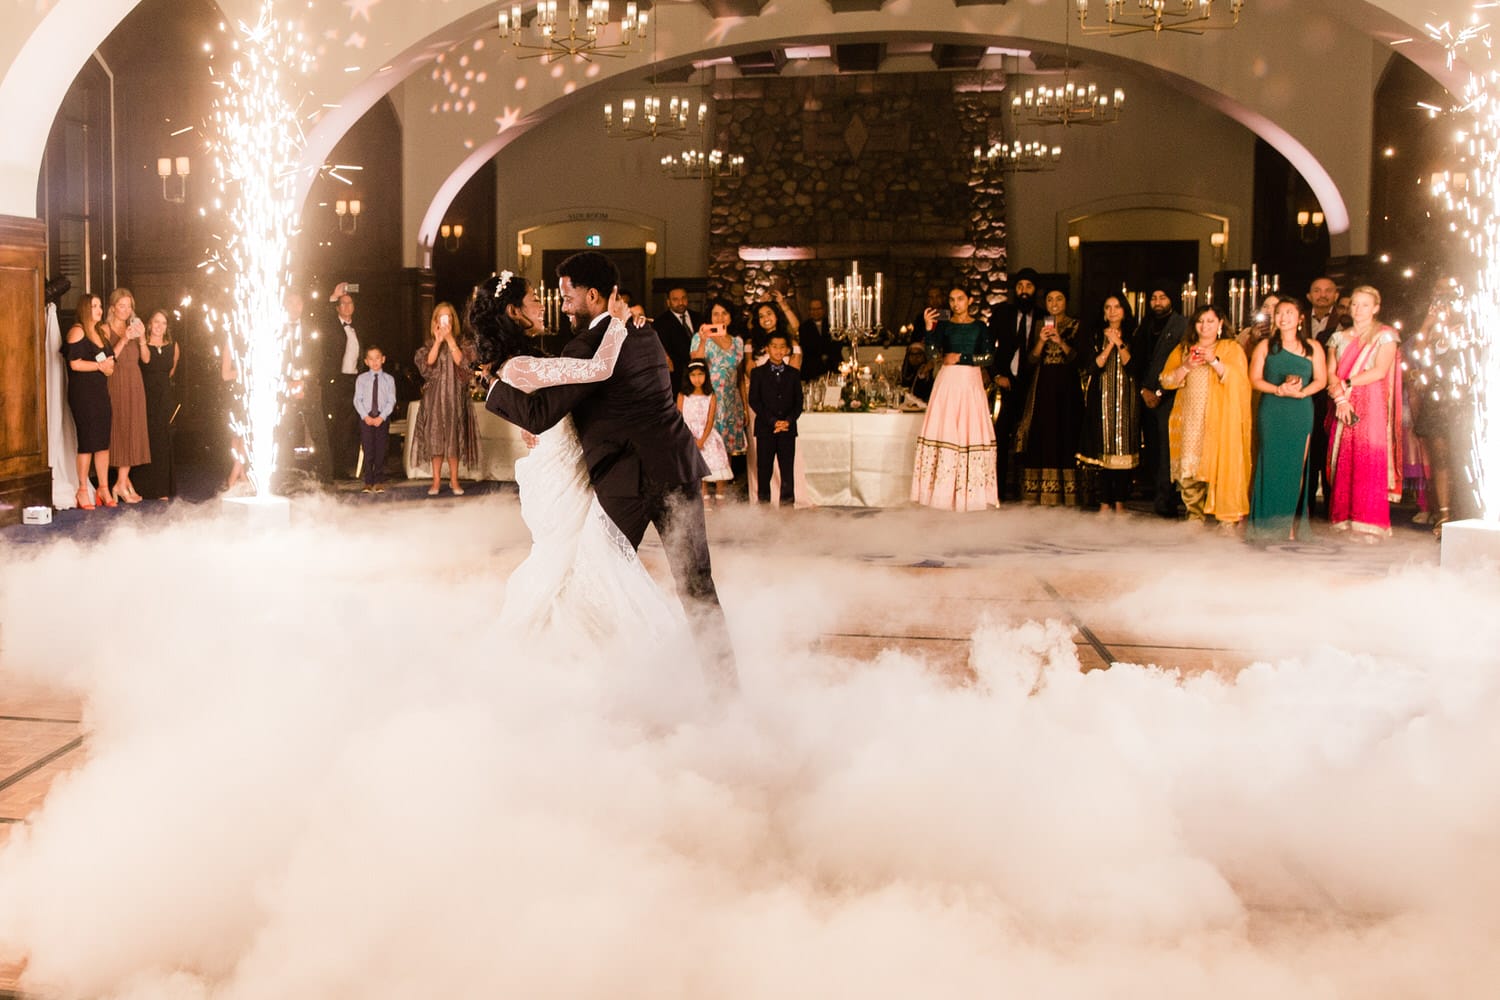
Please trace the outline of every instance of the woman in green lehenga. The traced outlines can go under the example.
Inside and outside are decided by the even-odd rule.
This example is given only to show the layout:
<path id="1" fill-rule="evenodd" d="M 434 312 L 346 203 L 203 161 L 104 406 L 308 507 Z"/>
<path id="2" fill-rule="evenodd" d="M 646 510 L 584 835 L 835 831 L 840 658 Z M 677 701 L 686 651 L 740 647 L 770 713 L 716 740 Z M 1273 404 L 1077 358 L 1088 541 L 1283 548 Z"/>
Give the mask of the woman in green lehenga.
<path id="1" fill-rule="evenodd" d="M 1300 302 L 1289 297 L 1278 302 L 1273 316 L 1274 331 L 1255 346 L 1250 365 L 1251 384 L 1260 394 L 1257 415 L 1257 447 L 1251 491 L 1250 536 L 1268 540 L 1292 539 L 1309 534 L 1309 523 L 1305 472 L 1313 420 L 1313 397 L 1327 386 L 1325 355 L 1308 336 Z M 1324 456 L 1311 456 L 1312 461 L 1322 461 Z"/>

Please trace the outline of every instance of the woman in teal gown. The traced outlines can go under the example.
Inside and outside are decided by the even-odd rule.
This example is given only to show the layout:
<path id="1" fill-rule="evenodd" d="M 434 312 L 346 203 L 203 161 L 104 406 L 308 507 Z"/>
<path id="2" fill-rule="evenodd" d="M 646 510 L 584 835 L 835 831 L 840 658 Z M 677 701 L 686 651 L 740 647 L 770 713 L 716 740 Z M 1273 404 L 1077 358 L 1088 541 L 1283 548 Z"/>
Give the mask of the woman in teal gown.
<path id="1" fill-rule="evenodd" d="M 1250 365 L 1251 383 L 1259 393 L 1256 430 L 1257 443 L 1251 488 L 1249 530 L 1252 537 L 1268 540 L 1284 540 L 1307 536 L 1310 526 L 1304 476 L 1313 424 L 1313 397 L 1324 389 L 1328 378 L 1323 353 L 1308 335 L 1300 302 L 1290 298 L 1280 301 L 1275 308 L 1273 333 L 1255 346 Z"/>

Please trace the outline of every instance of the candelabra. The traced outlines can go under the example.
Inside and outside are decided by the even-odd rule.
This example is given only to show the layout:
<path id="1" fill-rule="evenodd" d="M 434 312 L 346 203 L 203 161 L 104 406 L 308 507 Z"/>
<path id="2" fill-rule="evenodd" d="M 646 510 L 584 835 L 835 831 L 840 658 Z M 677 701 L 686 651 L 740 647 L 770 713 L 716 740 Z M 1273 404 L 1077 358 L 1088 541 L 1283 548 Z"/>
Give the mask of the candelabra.
<path id="1" fill-rule="evenodd" d="M 828 278 L 826 304 L 829 316 L 830 335 L 835 339 L 847 342 L 853 351 L 861 339 L 867 339 L 879 329 L 883 300 L 883 273 L 876 272 L 874 286 L 866 286 L 858 268 L 858 263 L 854 262 L 841 284 L 836 284 L 833 278 Z"/>
<path id="2" fill-rule="evenodd" d="M 1252 264 L 1249 279 L 1230 279 L 1228 283 L 1228 299 L 1229 317 L 1235 329 L 1243 329 L 1252 315 L 1252 311 L 1265 296 L 1279 292 L 1279 274 L 1265 275 L 1260 273 L 1257 265 Z"/>
<path id="3" fill-rule="evenodd" d="M 557 0 L 538 0 L 531 28 L 541 37 L 539 42 L 526 42 L 521 4 L 514 4 L 498 13 L 498 30 L 502 41 L 509 40 L 515 49 L 530 50 L 518 58 L 539 58 L 548 63 L 567 56 L 590 62 L 596 55 L 619 57 L 628 54 L 623 49 L 630 49 L 635 38 L 645 38 L 650 14 L 639 10 L 636 1 L 625 4 L 625 14 L 618 24 L 619 41 L 607 44 L 602 41 L 602 29 L 612 24 L 609 0 L 589 0 L 586 10 L 581 11 L 579 0 L 568 0 L 567 35 L 560 34 Z"/>

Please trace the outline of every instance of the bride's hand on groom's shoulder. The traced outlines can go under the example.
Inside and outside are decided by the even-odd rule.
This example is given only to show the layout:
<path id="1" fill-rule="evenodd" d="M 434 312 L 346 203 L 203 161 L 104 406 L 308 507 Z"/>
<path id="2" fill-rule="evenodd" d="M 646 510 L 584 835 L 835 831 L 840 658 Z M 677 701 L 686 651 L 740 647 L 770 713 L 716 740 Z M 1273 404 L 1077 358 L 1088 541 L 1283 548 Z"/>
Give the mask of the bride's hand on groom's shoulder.
<path id="1" fill-rule="evenodd" d="M 535 435 L 528 431 L 522 430 L 521 435 L 524 444 L 530 449 L 534 449 L 539 444 L 539 438 Z"/>

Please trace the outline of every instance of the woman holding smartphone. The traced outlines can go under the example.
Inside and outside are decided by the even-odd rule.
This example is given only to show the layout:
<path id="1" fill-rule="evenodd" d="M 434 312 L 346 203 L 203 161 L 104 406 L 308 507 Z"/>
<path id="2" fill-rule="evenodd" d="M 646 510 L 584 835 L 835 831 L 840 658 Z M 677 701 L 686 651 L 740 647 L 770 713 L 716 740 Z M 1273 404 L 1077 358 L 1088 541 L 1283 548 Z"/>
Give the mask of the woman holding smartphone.
<path id="1" fill-rule="evenodd" d="M 1250 532 L 1268 539 L 1295 539 L 1310 532 L 1305 473 L 1313 424 L 1313 398 L 1326 386 L 1326 364 L 1323 353 L 1308 335 L 1300 301 L 1289 297 L 1278 304 L 1274 316 L 1275 334 L 1257 344 L 1250 362 L 1251 385 L 1260 393 L 1257 414 L 1259 431 L 1251 493 Z"/>
<path id="2" fill-rule="evenodd" d="M 1190 522 L 1202 525 L 1211 514 L 1222 525 L 1235 525 L 1248 514 L 1251 455 L 1250 383 L 1245 353 L 1236 340 L 1223 337 L 1223 317 L 1212 305 L 1198 309 L 1188 330 L 1165 364 L 1160 381 L 1164 389 L 1178 390 L 1169 423 L 1171 473 L 1181 492 Z"/>
<path id="3" fill-rule="evenodd" d="M 1349 310 L 1354 326 L 1330 336 L 1327 347 L 1328 393 L 1334 407 L 1327 418 L 1329 431 L 1328 481 L 1331 492 L 1329 515 L 1335 529 L 1350 530 L 1363 541 L 1372 543 L 1391 534 L 1389 504 L 1402 498 L 1401 426 L 1401 398 L 1396 330 L 1377 321 L 1381 294 L 1371 286 L 1362 286 L 1352 291 Z"/>
<path id="4" fill-rule="evenodd" d="M 117 506 L 108 488 L 109 449 L 112 420 L 111 402 L 107 382 L 116 369 L 113 352 L 100 330 L 103 308 L 99 295 L 84 294 L 78 303 L 75 322 L 66 335 L 62 351 L 68 364 L 68 401 L 77 431 L 77 505 L 84 510 L 95 510 L 96 501 L 110 507 Z M 97 475 L 97 490 L 91 490 L 89 484 L 89 467 L 91 458 Z"/>
<path id="5" fill-rule="evenodd" d="M 1103 302 L 1099 326 L 1091 338 L 1085 361 L 1092 373 L 1085 401 L 1085 414 L 1078 459 L 1096 472 L 1095 484 L 1100 513 L 1125 512 L 1132 474 L 1139 462 L 1138 390 L 1130 345 L 1134 335 L 1135 321 L 1122 295 L 1109 295 Z"/>
<path id="6" fill-rule="evenodd" d="M 733 307 L 724 299 L 716 299 L 710 305 L 708 322 L 701 325 L 690 344 L 690 357 L 703 360 L 707 366 L 715 400 L 715 425 L 730 455 L 744 455 L 747 449 L 746 408 L 740 385 L 741 367 L 745 357 L 744 339 L 731 334 L 735 321 Z"/>
<path id="7" fill-rule="evenodd" d="M 1034 328 L 1023 362 L 1030 371 L 1029 387 L 1017 429 L 1017 450 L 1022 458 L 1022 500 L 1046 506 L 1076 506 L 1080 503 L 1076 467 L 1076 453 L 1084 406 L 1079 377 L 1081 355 L 1076 345 L 1077 322 L 1066 313 L 1067 297 L 1061 290 L 1050 290 L 1044 299 L 1047 314 L 1043 323 Z"/>

